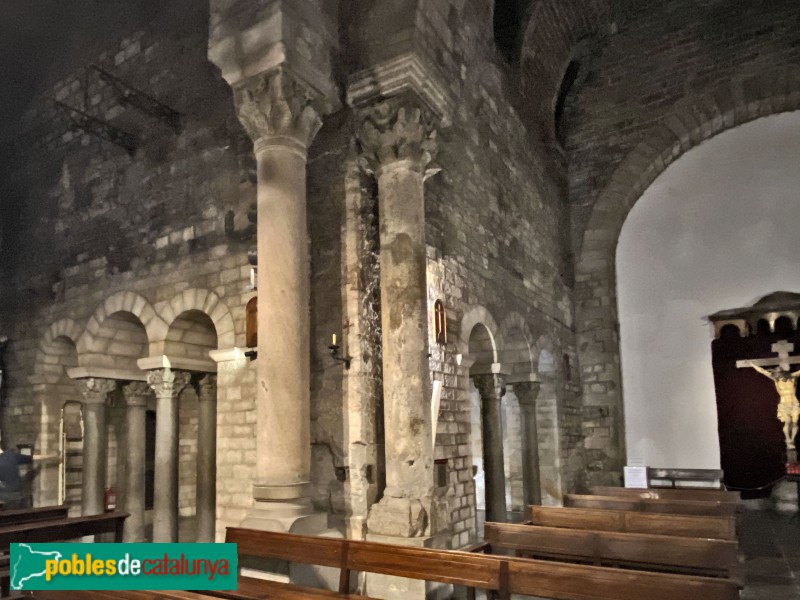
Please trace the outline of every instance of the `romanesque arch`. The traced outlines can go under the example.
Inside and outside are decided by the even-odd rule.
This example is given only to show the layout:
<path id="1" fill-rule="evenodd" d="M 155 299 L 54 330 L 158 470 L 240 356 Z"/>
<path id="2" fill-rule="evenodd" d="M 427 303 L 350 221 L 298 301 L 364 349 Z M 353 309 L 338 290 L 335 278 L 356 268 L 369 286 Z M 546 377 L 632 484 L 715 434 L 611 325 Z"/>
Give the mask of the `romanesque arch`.
<path id="1" fill-rule="evenodd" d="M 216 293 L 207 290 L 196 288 L 191 288 L 179 293 L 168 302 L 158 306 L 159 315 L 169 326 L 164 337 L 152 339 L 154 344 L 164 343 L 168 338 L 170 329 L 174 328 L 176 321 L 188 313 L 200 313 L 208 317 L 213 324 L 217 338 L 215 348 L 232 348 L 235 344 L 234 321 L 229 309 Z"/>
<path id="2" fill-rule="evenodd" d="M 700 96 L 677 103 L 669 116 L 651 128 L 617 168 L 595 204 L 585 232 L 576 265 L 576 318 L 579 356 L 584 394 L 583 425 L 587 462 L 593 466 L 589 471 L 589 483 L 618 483 L 625 457 L 624 415 L 621 387 L 620 354 L 618 337 L 615 257 L 617 242 L 627 215 L 644 192 L 665 169 L 687 151 L 722 132 L 755 119 L 800 108 L 800 73 L 795 69 L 783 69 L 744 80 L 728 81 Z"/>
<path id="3" fill-rule="evenodd" d="M 116 293 L 104 300 L 97 308 L 86 324 L 85 330 L 77 342 L 78 354 L 82 357 L 92 349 L 97 347 L 102 327 L 109 317 L 118 314 L 128 314 L 135 318 L 142 326 L 149 344 L 156 340 L 164 340 L 167 334 L 168 328 L 166 323 L 156 312 L 150 303 L 142 296 L 130 291 Z"/>

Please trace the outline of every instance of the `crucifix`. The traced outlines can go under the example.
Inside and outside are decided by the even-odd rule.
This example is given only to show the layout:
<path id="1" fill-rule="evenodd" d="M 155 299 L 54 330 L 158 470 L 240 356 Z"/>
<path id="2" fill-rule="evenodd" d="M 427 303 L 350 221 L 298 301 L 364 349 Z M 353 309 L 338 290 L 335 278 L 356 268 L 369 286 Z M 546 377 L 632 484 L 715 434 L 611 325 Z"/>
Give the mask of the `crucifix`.
<path id="1" fill-rule="evenodd" d="M 796 452 L 794 440 L 797 433 L 798 423 L 800 416 L 800 406 L 796 394 L 796 385 L 797 379 L 800 375 L 800 370 L 792 372 L 791 365 L 800 363 L 800 356 L 790 357 L 789 353 L 794 350 L 794 344 L 783 340 L 772 345 L 771 349 L 779 356 L 770 358 L 751 360 L 741 360 L 736 363 L 737 368 L 751 367 L 772 380 L 779 395 L 779 403 L 777 409 L 777 417 L 783 424 L 783 430 L 786 442 L 788 462 L 796 462 Z M 763 367 L 773 366 L 775 368 L 768 370 Z"/>

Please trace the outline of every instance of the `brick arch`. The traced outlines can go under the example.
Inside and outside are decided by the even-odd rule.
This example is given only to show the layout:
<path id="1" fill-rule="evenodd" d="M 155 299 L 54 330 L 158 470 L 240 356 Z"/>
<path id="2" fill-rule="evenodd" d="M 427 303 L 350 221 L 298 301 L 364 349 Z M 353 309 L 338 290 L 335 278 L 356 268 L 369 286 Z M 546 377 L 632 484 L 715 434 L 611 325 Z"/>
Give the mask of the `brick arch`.
<path id="1" fill-rule="evenodd" d="M 52 367 L 53 361 L 47 357 L 52 357 L 54 353 L 54 343 L 60 338 L 64 338 L 77 348 L 77 340 L 81 338 L 82 330 L 74 320 L 68 318 L 64 318 L 53 323 L 49 326 L 42 338 L 37 349 L 33 367 L 33 372 L 28 381 L 34 385 L 51 383 L 60 379 L 60 374 L 56 374 Z"/>
<path id="2" fill-rule="evenodd" d="M 100 304 L 88 321 L 84 332 L 78 340 L 77 347 L 79 355 L 89 351 L 103 323 L 110 315 L 120 312 L 127 312 L 137 317 L 142 324 L 147 335 L 148 343 L 152 345 L 154 340 L 162 340 L 167 336 L 168 327 L 166 323 L 156 312 L 151 304 L 141 295 L 128 291 L 115 293 Z"/>
<path id="3" fill-rule="evenodd" d="M 630 211 L 645 191 L 666 168 L 688 151 L 720 133 L 759 118 L 800 109 L 800 69 L 777 70 L 744 80 L 729 81 L 700 96 L 678 102 L 668 116 L 643 135 L 643 140 L 628 154 L 615 171 L 594 205 L 582 242 L 576 266 L 576 325 L 584 398 L 584 431 L 587 460 L 594 466 L 590 474 L 590 483 L 617 483 L 625 457 L 624 412 L 621 385 L 620 352 L 617 329 L 616 250 L 622 227 Z M 609 436 L 609 440 L 601 440 L 599 435 Z"/>
<path id="4" fill-rule="evenodd" d="M 191 288 L 179 293 L 163 306 L 159 306 L 159 313 L 164 320 L 171 325 L 182 314 L 187 311 L 194 310 L 201 312 L 208 316 L 215 326 L 219 348 L 231 348 L 235 346 L 234 320 L 228 307 L 217 294 L 211 291 L 198 288 Z M 166 339 L 167 331 L 164 331 L 164 337 L 151 340 L 151 344 L 156 343 L 163 343 Z"/>
<path id="5" fill-rule="evenodd" d="M 460 334 L 457 344 L 459 353 L 464 354 L 469 354 L 469 345 L 470 335 L 474 327 L 479 324 L 483 325 L 488 331 L 493 347 L 493 362 L 498 363 L 497 344 L 496 337 L 499 329 L 495 320 L 489 311 L 484 307 L 480 305 L 473 305 L 466 308 L 461 321 Z"/>

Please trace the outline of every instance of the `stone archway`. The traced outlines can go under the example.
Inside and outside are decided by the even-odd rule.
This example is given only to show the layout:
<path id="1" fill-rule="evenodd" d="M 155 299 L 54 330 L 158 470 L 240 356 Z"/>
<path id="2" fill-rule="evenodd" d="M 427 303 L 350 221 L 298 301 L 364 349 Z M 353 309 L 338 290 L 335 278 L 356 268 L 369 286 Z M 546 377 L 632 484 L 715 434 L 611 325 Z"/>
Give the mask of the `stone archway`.
<path id="1" fill-rule="evenodd" d="M 70 500 L 80 502 L 81 481 L 79 472 L 69 472 L 70 479 L 66 480 L 68 473 L 61 463 L 65 454 L 61 437 L 62 411 L 65 405 L 82 400 L 80 390 L 73 380 L 68 377 L 67 370 L 78 366 L 76 340 L 81 336 L 81 328 L 71 319 L 62 319 L 52 324 L 45 333 L 37 349 L 33 372 L 28 381 L 33 385 L 35 408 L 39 410 L 39 430 L 35 453 L 47 456 L 59 456 L 59 461 L 48 461 L 41 465 L 40 471 L 33 483 L 33 501 L 35 506 L 52 505 Z"/>
<path id="2" fill-rule="evenodd" d="M 624 409 L 622 399 L 617 307 L 615 254 L 620 232 L 630 210 L 643 193 L 666 168 L 687 151 L 722 132 L 755 119 L 800 108 L 800 72 L 786 69 L 745 80 L 727 82 L 697 98 L 677 103 L 670 115 L 643 135 L 643 141 L 631 151 L 616 170 L 595 204 L 583 237 L 576 264 L 576 324 L 583 391 L 583 429 L 589 484 L 619 484 L 625 457 Z"/>
<path id="3" fill-rule="evenodd" d="M 527 505 L 541 503 L 538 450 L 538 430 L 536 424 L 536 397 L 540 387 L 533 370 L 532 335 L 524 319 L 520 314 L 512 312 L 503 320 L 498 338 L 498 358 L 506 377 L 506 394 L 503 400 L 503 425 L 506 486 L 506 502 L 511 511 L 523 515 Z"/>

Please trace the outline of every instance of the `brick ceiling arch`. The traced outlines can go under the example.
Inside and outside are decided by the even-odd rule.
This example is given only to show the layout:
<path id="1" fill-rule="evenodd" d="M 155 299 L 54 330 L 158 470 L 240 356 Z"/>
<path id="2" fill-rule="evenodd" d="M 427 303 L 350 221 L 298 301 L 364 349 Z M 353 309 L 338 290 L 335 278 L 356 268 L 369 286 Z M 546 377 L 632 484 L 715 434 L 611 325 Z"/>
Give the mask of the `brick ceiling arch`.
<path id="1" fill-rule="evenodd" d="M 592 483 L 616 483 L 625 457 L 619 342 L 617 331 L 616 249 L 622 227 L 630 211 L 645 191 L 668 166 L 688 151 L 720 133 L 759 118 L 800 109 L 800 69 L 793 67 L 774 70 L 744 79 L 728 81 L 699 96 L 679 101 L 666 117 L 643 134 L 642 141 L 629 152 L 616 169 L 594 204 L 576 263 L 576 315 L 579 353 L 584 391 L 584 431 L 588 462 L 597 465 Z"/>

